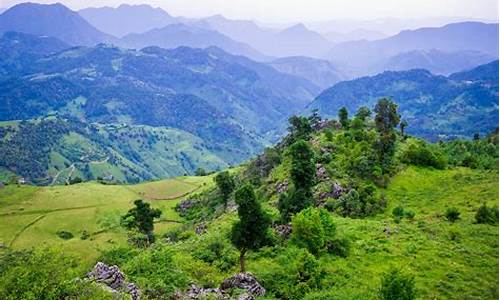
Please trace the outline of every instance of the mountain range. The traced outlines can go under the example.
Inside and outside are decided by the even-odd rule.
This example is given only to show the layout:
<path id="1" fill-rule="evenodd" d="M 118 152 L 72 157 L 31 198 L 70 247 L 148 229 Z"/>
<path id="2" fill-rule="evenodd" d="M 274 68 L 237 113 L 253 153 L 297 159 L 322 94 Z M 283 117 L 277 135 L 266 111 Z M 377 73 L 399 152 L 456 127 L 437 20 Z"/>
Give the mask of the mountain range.
<path id="1" fill-rule="evenodd" d="M 398 105 L 403 119 L 409 121 L 408 132 L 434 140 L 461 137 L 469 137 L 476 133 L 486 134 L 492 131 L 498 124 L 498 70 L 499 64 L 497 60 L 490 63 L 465 72 L 453 74 L 448 77 L 432 74 L 426 70 L 418 69 L 398 72 L 390 71 L 370 77 L 365 77 L 350 81 L 341 82 L 325 90 L 308 106 L 308 110 L 318 109 L 320 114 L 326 117 L 336 117 L 340 108 L 346 107 L 352 115 L 362 106 L 373 107 L 378 99 L 385 97 L 392 98 Z"/>

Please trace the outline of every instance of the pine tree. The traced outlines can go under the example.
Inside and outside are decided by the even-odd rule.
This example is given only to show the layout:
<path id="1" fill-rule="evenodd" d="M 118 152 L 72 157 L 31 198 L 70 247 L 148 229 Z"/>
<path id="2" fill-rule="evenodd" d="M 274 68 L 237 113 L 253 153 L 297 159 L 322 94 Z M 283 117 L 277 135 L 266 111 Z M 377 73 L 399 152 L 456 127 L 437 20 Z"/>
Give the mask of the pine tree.
<path id="1" fill-rule="evenodd" d="M 245 272 L 245 253 L 249 250 L 255 250 L 260 248 L 269 242 L 269 218 L 263 211 L 256 197 L 253 187 L 249 184 L 245 184 L 235 192 L 235 199 L 238 206 L 238 211 L 239 221 L 233 225 L 231 236 L 231 240 L 234 246 L 240 250 L 240 269 L 242 273 Z"/>

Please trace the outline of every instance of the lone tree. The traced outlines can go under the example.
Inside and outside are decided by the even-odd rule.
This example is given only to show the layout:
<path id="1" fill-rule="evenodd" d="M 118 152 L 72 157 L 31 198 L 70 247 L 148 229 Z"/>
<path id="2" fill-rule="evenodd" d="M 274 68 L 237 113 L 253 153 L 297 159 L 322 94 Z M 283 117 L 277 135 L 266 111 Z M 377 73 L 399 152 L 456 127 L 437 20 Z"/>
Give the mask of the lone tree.
<path id="1" fill-rule="evenodd" d="M 349 125 L 349 122 L 348 111 L 346 107 L 342 107 L 338 112 L 338 117 L 339 121 L 341 124 L 343 129 L 348 129 Z"/>
<path id="2" fill-rule="evenodd" d="M 376 114 L 375 119 L 376 128 L 379 134 L 378 149 L 379 159 L 384 171 L 390 166 L 395 150 L 396 135 L 394 129 L 400 121 L 400 117 L 397 111 L 397 104 L 386 98 L 381 98 L 378 102 L 374 110 Z"/>
<path id="3" fill-rule="evenodd" d="M 122 217 L 121 222 L 122 226 L 130 230 L 133 229 L 137 229 L 141 233 L 147 236 L 149 242 L 154 242 L 154 237 L 153 233 L 154 227 L 154 219 L 161 217 L 161 212 L 159 209 L 155 209 L 151 208 L 149 203 L 145 202 L 142 200 L 135 200 L 134 203 L 135 207 L 131 209 Z"/>
<path id="4" fill-rule="evenodd" d="M 290 124 L 288 128 L 289 134 L 286 139 L 286 145 L 294 144 L 293 143 L 298 140 L 309 140 L 310 135 L 313 131 L 310 120 L 307 117 L 297 116 L 293 115 L 288 120 Z"/>
<path id="5" fill-rule="evenodd" d="M 245 255 L 248 250 L 256 250 L 266 245 L 270 241 L 269 234 L 269 218 L 263 211 L 257 199 L 252 186 L 248 183 L 239 188 L 235 193 L 235 199 L 238 206 L 238 211 L 239 221 L 233 225 L 231 233 L 231 240 L 234 246 L 239 249 L 240 253 L 239 259 L 241 273 L 245 272 Z"/>
<path id="6" fill-rule="evenodd" d="M 291 180 L 293 183 L 293 190 L 287 195 L 282 196 L 279 201 L 279 208 L 283 222 L 288 222 L 292 215 L 312 205 L 313 199 L 312 187 L 314 183 L 315 175 L 315 166 L 313 160 L 314 154 L 308 143 L 302 140 L 299 140 L 290 147 L 288 153 L 290 156 L 292 161 L 291 172 Z"/>
<path id="7" fill-rule="evenodd" d="M 234 179 L 232 175 L 230 175 L 228 171 L 218 173 L 214 179 L 214 180 L 222 196 L 223 206 L 224 204 L 224 209 L 226 209 L 229 198 L 235 187 L 235 184 Z"/>
<path id="8" fill-rule="evenodd" d="M 405 120 L 401 120 L 400 125 L 401 136 L 404 138 L 405 138 L 405 130 L 408 125 L 408 122 Z"/>

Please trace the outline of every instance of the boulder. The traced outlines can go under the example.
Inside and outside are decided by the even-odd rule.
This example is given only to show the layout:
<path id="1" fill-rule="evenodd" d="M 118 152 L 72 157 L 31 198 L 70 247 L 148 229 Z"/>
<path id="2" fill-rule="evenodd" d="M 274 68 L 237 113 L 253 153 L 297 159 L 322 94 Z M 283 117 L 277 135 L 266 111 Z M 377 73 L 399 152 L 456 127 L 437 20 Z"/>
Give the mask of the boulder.
<path id="1" fill-rule="evenodd" d="M 104 286 L 109 289 L 113 292 L 120 293 L 126 292 L 130 295 L 132 300 L 140 300 L 140 291 L 134 283 L 130 283 L 125 280 L 125 276 L 119 269 L 116 265 L 110 266 L 102 262 L 98 262 L 94 267 L 92 271 L 87 274 L 86 279 L 94 281 Z"/>
<path id="2" fill-rule="evenodd" d="M 281 194 L 287 191 L 289 183 L 288 184 L 288 180 L 284 180 L 283 182 L 278 182 L 276 185 L 276 193 Z"/>
<path id="3" fill-rule="evenodd" d="M 247 273 L 240 273 L 228 278 L 223 281 L 220 287 L 221 290 L 225 290 L 235 288 L 243 289 L 247 291 L 251 296 L 262 296 L 267 292 L 265 290 L 251 273 L 245 272 Z"/>
<path id="4" fill-rule="evenodd" d="M 179 300 L 206 299 L 210 297 L 210 299 L 214 298 L 220 300 L 230 300 L 230 297 L 225 292 L 218 288 L 205 288 L 192 284 L 189 288 L 185 293 L 177 292 L 173 298 Z"/>
<path id="5" fill-rule="evenodd" d="M 323 165 L 318 163 L 317 165 L 316 163 L 316 179 L 320 181 L 326 181 L 330 179 L 327 172 L 326 168 Z"/>
<path id="6" fill-rule="evenodd" d="M 282 224 L 278 225 L 275 225 L 274 228 L 277 234 L 284 238 L 288 238 L 290 235 L 292 231 L 292 226 L 289 224 L 280 225 Z"/>

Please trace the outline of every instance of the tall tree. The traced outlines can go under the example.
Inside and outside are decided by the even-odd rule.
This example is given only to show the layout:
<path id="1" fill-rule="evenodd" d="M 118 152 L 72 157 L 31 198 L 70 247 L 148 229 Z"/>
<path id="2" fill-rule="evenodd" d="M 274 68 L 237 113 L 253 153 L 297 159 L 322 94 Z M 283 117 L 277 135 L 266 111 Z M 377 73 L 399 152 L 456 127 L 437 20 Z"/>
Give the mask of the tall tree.
<path id="1" fill-rule="evenodd" d="M 313 159 L 314 154 L 308 143 L 302 140 L 299 140 L 292 145 L 289 149 L 288 155 L 290 155 L 292 161 L 291 172 L 291 180 L 293 183 L 293 188 L 289 194 L 281 197 L 279 201 L 279 207 L 281 215 L 283 221 L 288 222 L 292 215 L 312 205 L 313 200 L 312 189 L 315 177 L 315 167 Z"/>
<path id="2" fill-rule="evenodd" d="M 252 186 L 248 183 L 239 188 L 235 193 L 235 200 L 238 205 L 238 211 L 239 221 L 233 225 L 231 233 L 231 240 L 234 246 L 240 250 L 240 269 L 242 273 L 245 272 L 245 255 L 248 250 L 255 250 L 260 248 L 269 242 L 269 218 L 263 211 L 257 199 Z"/>
<path id="3" fill-rule="evenodd" d="M 376 128 L 379 134 L 378 148 L 379 158 L 382 165 L 383 169 L 387 169 L 391 165 L 395 150 L 396 135 L 394 129 L 400 121 L 400 117 L 397 111 L 397 104 L 386 98 L 381 98 L 378 102 L 374 110 L 376 114 L 375 119 Z"/>
<path id="4" fill-rule="evenodd" d="M 401 136 L 404 138 L 405 138 L 405 130 L 408 125 L 408 122 L 405 120 L 401 120 L 400 125 Z"/>
<path id="5" fill-rule="evenodd" d="M 154 231 L 154 219 L 161 217 L 161 212 L 159 209 L 155 209 L 151 208 L 149 203 L 145 202 L 142 200 L 135 200 L 134 203 L 135 207 L 131 209 L 122 217 L 121 222 L 122 226 L 128 229 L 136 229 L 143 234 L 147 236 L 149 243 L 154 241 L 153 229 Z"/>
<path id="6" fill-rule="evenodd" d="M 227 171 L 225 171 L 217 174 L 214 180 L 221 194 L 224 207 L 225 210 L 230 197 L 230 196 L 233 191 L 235 187 L 235 184 L 233 176 Z"/>
<path id="7" fill-rule="evenodd" d="M 348 129 L 349 125 L 349 122 L 348 111 L 346 107 L 342 107 L 338 112 L 338 117 L 339 121 L 344 129 Z"/>
<path id="8" fill-rule="evenodd" d="M 289 145 L 293 144 L 296 140 L 308 140 L 313 130 L 309 119 L 305 117 L 299 116 L 294 115 L 289 118 L 289 125 L 288 129 L 289 133 L 286 139 L 286 144 Z"/>

